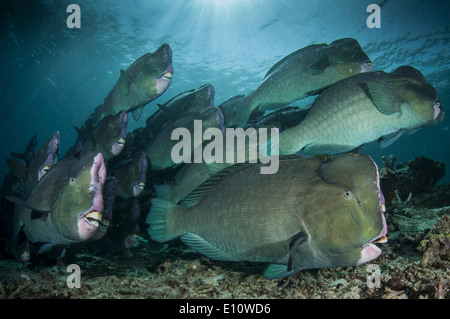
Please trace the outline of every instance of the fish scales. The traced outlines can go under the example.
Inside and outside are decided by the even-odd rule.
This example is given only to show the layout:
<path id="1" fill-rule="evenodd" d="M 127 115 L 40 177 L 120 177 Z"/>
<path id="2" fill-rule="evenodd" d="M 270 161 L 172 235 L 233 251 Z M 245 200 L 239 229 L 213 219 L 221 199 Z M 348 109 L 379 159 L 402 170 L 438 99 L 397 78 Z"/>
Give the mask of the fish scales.
<path id="1" fill-rule="evenodd" d="M 255 166 L 250 169 L 238 172 L 218 185 L 206 195 L 198 205 L 194 206 L 192 212 L 186 215 L 181 210 L 178 216 L 172 216 L 177 222 L 169 223 L 168 227 L 178 233 L 193 232 L 220 249 L 225 251 L 238 260 L 249 254 L 253 255 L 254 261 L 260 261 L 262 255 L 267 261 L 267 253 L 266 246 L 278 241 L 286 248 L 288 243 L 286 241 L 301 230 L 301 223 L 298 215 L 293 209 L 296 199 L 303 190 L 298 184 L 299 179 L 305 180 L 305 187 L 308 181 L 312 179 L 311 170 L 298 171 L 298 165 L 286 165 L 286 169 L 284 174 L 263 175 L 258 173 L 259 167 Z M 221 244 L 226 237 L 239 239 L 227 245 Z M 272 252 L 274 260 L 281 258 L 279 254 Z M 247 215 L 250 210 L 254 216 Z M 273 202 L 280 203 L 273 207 Z M 258 248 L 252 244 L 258 243 Z M 282 252 L 284 248 L 276 250 Z M 217 193 L 223 195 L 217 197 Z M 241 218 L 245 215 L 249 218 Z M 272 185 L 277 185 L 276 189 Z"/>
<path id="2" fill-rule="evenodd" d="M 179 206 L 159 198 L 152 199 L 152 207 L 147 218 L 149 236 L 155 241 L 164 242 L 180 236 L 184 243 L 210 258 L 229 261 L 243 260 L 269 263 L 263 274 L 268 278 L 278 278 L 290 275 L 304 269 L 361 264 L 377 257 L 382 252 L 372 243 L 388 233 L 384 214 L 384 203 L 379 183 L 378 167 L 368 155 L 346 154 L 330 162 L 324 163 L 313 157 L 301 157 L 294 155 L 280 157 L 279 169 L 276 174 L 259 174 L 260 165 L 238 164 L 225 169 L 210 178 L 180 203 L 184 206 Z"/>
<path id="3" fill-rule="evenodd" d="M 383 137 L 395 140 L 390 134 L 396 134 L 397 138 L 405 132 L 427 125 L 434 125 L 443 119 L 443 111 L 435 95 L 434 89 L 426 87 L 427 91 L 421 92 L 422 87 L 417 86 L 413 79 L 409 79 L 406 75 L 393 73 L 389 74 L 379 71 L 375 72 L 360 74 L 340 82 L 327 90 L 316 99 L 305 119 L 296 126 L 281 132 L 279 138 L 280 154 L 289 154 L 304 151 L 308 153 L 325 153 L 336 154 L 350 151 L 360 146 Z M 412 67 L 404 67 L 399 71 L 406 70 L 412 72 Z M 369 93 L 364 90 L 365 86 L 369 87 Z M 418 88 L 410 87 L 412 82 Z"/>

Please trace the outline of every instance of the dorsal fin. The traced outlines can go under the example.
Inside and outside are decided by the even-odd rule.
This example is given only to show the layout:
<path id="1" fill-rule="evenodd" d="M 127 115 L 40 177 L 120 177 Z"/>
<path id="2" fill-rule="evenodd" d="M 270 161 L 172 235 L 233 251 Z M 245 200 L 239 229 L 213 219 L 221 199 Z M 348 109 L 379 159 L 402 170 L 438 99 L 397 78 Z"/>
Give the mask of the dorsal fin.
<path id="1" fill-rule="evenodd" d="M 227 167 L 217 172 L 207 180 L 200 185 L 180 202 L 181 206 L 190 207 L 196 205 L 209 191 L 217 185 L 223 180 L 227 177 L 239 171 L 255 165 L 257 166 L 266 165 L 261 163 L 238 163 Z M 293 154 L 291 155 L 287 155 L 279 156 L 279 161 L 297 159 L 306 157 L 294 154 Z"/>
<path id="2" fill-rule="evenodd" d="M 318 52 L 316 51 L 320 49 L 327 46 L 327 44 L 314 44 L 310 45 L 295 51 L 288 55 L 283 58 L 271 67 L 264 77 L 265 80 L 267 78 L 277 71 L 283 67 L 284 67 L 292 62 L 292 60 L 299 56 L 304 55 L 312 54 Z"/>
<path id="3" fill-rule="evenodd" d="M 225 178 L 230 175 L 247 167 L 250 165 L 257 165 L 259 164 L 238 163 L 224 169 L 214 175 L 207 180 L 199 186 L 184 199 L 181 201 L 181 205 L 188 207 L 194 206 L 196 204 L 204 197 L 204 195 L 217 185 Z"/>

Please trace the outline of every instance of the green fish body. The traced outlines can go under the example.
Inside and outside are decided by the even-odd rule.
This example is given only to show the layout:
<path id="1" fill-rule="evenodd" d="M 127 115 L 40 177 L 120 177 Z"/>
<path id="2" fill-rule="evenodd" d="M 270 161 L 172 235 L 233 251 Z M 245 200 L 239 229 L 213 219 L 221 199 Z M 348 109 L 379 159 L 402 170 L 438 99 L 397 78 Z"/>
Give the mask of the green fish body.
<path id="1" fill-rule="evenodd" d="M 160 198 L 152 199 L 152 206 L 147 219 L 150 237 L 159 242 L 164 242 L 180 236 L 184 243 L 210 258 L 229 261 L 239 261 L 243 260 L 270 263 L 264 274 L 267 278 L 276 278 L 291 275 L 303 269 L 357 265 L 377 257 L 381 252 L 372 242 L 384 236 L 387 231 L 383 213 L 384 209 L 383 197 L 379 185 L 379 178 L 377 166 L 367 155 L 347 154 L 329 163 L 323 164 L 318 159 L 299 157 L 281 159 L 277 174 L 260 174 L 259 165 L 238 164 L 223 170 L 209 179 L 181 202 L 182 207 Z"/>
<path id="2" fill-rule="evenodd" d="M 94 151 L 102 153 L 105 161 L 106 161 L 120 154 L 125 146 L 127 135 L 128 116 L 126 111 L 121 111 L 114 115 L 109 115 L 102 119 L 92 131 L 81 130 L 81 135 L 86 135 L 83 141 L 79 141 L 81 148 L 78 157 L 82 157 L 89 153 Z"/>
<path id="3" fill-rule="evenodd" d="M 105 117 L 109 115 L 114 115 L 123 110 L 129 112 L 133 112 L 133 118 L 139 121 L 144 106 L 164 93 L 170 84 L 173 75 L 172 58 L 172 52 L 169 44 L 162 44 L 155 52 L 145 54 L 134 62 L 125 70 L 121 70 L 119 79 L 109 94 L 104 100 L 104 103 L 98 106 L 88 119 L 86 125 L 90 128 L 94 127 Z"/>
<path id="4" fill-rule="evenodd" d="M 46 173 L 25 201 L 13 200 L 16 204 L 16 208 L 14 224 L 14 238 L 16 238 L 20 230 L 24 232 L 28 240 L 46 244 L 40 249 L 40 253 L 55 245 L 66 245 L 87 240 L 93 237 L 98 229 L 99 223 L 102 217 L 103 205 L 103 186 L 106 176 L 105 164 L 101 153 L 91 153 L 79 160 L 69 159 L 58 162 Z"/>
<path id="5" fill-rule="evenodd" d="M 148 166 L 148 162 L 147 157 L 144 152 L 138 152 L 129 160 L 124 163 L 121 163 L 119 168 L 112 173 L 117 180 L 117 195 L 123 198 L 137 197 L 141 194 L 145 187 L 146 183 L 146 177 Z"/>
<path id="6" fill-rule="evenodd" d="M 274 65 L 266 74 L 263 81 L 257 89 L 240 100 L 223 108 L 225 119 L 227 126 L 233 126 L 237 124 L 241 127 L 245 126 L 253 110 L 263 111 L 276 109 L 286 106 L 295 101 L 311 95 L 315 95 L 327 87 L 341 80 L 363 72 L 371 71 L 372 62 L 355 39 L 345 38 L 334 41 L 330 44 L 314 44 L 300 49 L 285 57 Z"/>
<path id="7" fill-rule="evenodd" d="M 23 198 L 27 198 L 30 193 L 48 171 L 56 162 L 59 150 L 60 142 L 60 134 L 57 130 L 39 149 L 29 161 L 26 165 L 22 162 L 12 159 L 7 159 L 7 162 L 12 172 L 23 181 Z"/>
<path id="8" fill-rule="evenodd" d="M 422 74 L 412 67 L 406 66 L 397 69 L 391 73 L 380 71 L 360 74 L 342 81 L 333 86 L 320 95 L 315 101 L 305 119 L 297 125 L 282 132 L 279 136 L 279 154 L 293 154 L 301 151 L 307 154 L 315 154 L 319 153 L 336 154 L 347 152 L 378 139 L 381 147 L 388 146 L 406 132 L 415 130 L 426 125 L 435 125 L 442 121 L 444 114 L 443 109 L 439 102 L 435 89 L 427 83 Z"/>
<path id="9" fill-rule="evenodd" d="M 206 108 L 214 107 L 214 102 L 215 88 L 210 84 L 205 84 L 197 89 L 193 89 L 188 91 L 183 92 L 172 98 L 163 104 L 158 104 L 159 109 L 146 120 L 146 124 L 141 134 L 138 138 L 142 139 L 143 138 L 150 142 L 152 138 L 157 136 L 164 128 L 168 124 L 179 119 L 189 113 L 199 112 Z"/>
<path id="10" fill-rule="evenodd" d="M 223 123 L 221 120 L 221 110 L 215 107 L 207 107 L 201 111 L 189 113 L 166 126 L 154 140 L 144 146 L 143 150 L 149 158 L 151 167 L 154 170 L 161 170 L 179 164 L 172 161 L 172 150 L 175 145 L 186 141 L 177 142 L 176 140 L 172 140 L 172 132 L 178 128 L 186 128 L 193 137 L 194 133 L 194 120 L 202 120 L 202 132 L 208 128 L 214 127 L 223 130 Z M 193 151 L 201 147 L 203 142 L 202 138 L 199 139 L 191 138 L 191 146 L 188 151 L 193 155 Z"/>

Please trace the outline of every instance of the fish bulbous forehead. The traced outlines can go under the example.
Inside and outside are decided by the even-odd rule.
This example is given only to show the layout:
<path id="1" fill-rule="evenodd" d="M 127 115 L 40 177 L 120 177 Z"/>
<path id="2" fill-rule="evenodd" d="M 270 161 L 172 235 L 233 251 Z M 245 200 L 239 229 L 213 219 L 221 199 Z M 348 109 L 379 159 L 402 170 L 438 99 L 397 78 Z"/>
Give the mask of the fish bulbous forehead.
<path id="1" fill-rule="evenodd" d="M 347 153 L 327 163 L 322 164 L 316 171 L 317 175 L 323 180 L 328 183 L 341 185 L 350 188 L 353 192 L 359 186 L 364 186 L 369 185 L 373 187 L 377 187 L 377 183 L 379 180 L 378 168 L 377 166 L 370 156 L 361 154 Z"/>

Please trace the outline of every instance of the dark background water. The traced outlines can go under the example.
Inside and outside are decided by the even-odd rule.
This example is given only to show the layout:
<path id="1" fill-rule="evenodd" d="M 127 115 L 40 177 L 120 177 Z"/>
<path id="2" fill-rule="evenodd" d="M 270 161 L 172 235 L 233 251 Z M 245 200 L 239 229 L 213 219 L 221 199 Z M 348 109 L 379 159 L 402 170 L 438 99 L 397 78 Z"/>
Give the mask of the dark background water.
<path id="1" fill-rule="evenodd" d="M 12 152 L 22 152 L 33 134 L 38 134 L 38 147 L 57 129 L 61 132 L 61 155 L 75 142 L 76 133 L 72 126 L 79 126 L 109 92 L 119 77 L 119 72 L 145 53 L 154 51 L 163 43 L 169 43 L 173 51 L 174 78 L 168 90 L 160 97 L 146 107 L 140 122 L 130 119 L 128 131 L 145 124 L 145 119 L 155 111 L 156 103 L 162 103 L 181 92 L 210 83 L 216 88 L 215 105 L 237 94 L 247 94 L 259 85 L 268 69 L 282 57 L 304 46 L 314 43 L 329 43 L 341 37 L 355 37 L 374 63 L 374 70 L 391 71 L 401 65 L 411 65 L 419 69 L 436 89 L 446 112 L 450 103 L 449 72 L 450 14 L 450 1 L 384 0 L 303 1 L 295 0 L 188 0 L 52 1 L 0 1 L 0 103 L 1 125 L 0 172 L 4 173 L 8 170 L 4 159 Z M 444 162 L 450 171 L 450 117 L 448 114 L 439 126 L 422 128 L 417 134 L 403 136 L 391 146 L 381 151 L 374 142 L 362 149 L 380 163 L 382 155 L 397 154 L 401 162 L 422 155 Z M 381 7 L 381 29 L 370 29 L 366 26 L 367 6 L 377 2 Z M 68 29 L 66 7 L 73 2 L 81 6 L 81 29 Z M 448 173 L 443 181 L 450 181 Z"/>

